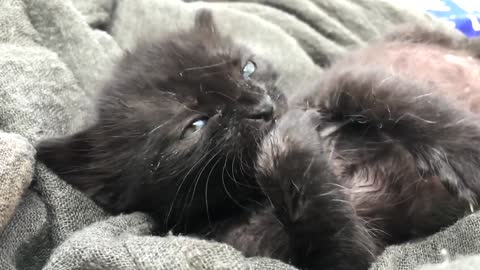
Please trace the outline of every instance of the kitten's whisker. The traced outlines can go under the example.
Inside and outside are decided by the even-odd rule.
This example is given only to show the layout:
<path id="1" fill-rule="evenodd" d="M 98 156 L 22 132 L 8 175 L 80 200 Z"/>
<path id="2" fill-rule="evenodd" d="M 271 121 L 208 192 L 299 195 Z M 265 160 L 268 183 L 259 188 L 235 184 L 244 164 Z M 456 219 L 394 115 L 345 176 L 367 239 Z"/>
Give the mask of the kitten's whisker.
<path id="1" fill-rule="evenodd" d="M 195 195 L 197 186 L 203 173 L 206 168 L 210 163 L 222 150 L 220 147 L 213 148 L 215 149 L 219 149 L 204 165 L 196 177 L 194 181 L 193 191 L 189 201 L 188 203 L 188 207 L 190 207 L 192 202 L 193 202 L 194 196 Z"/>
<path id="2" fill-rule="evenodd" d="M 230 179 L 234 181 L 233 182 L 237 185 L 241 184 L 237 182 L 236 181 L 233 176 L 228 169 L 226 170 L 225 171 Z M 231 166 L 233 166 L 232 164 Z M 230 152 L 231 154 L 231 151 Z"/>
<path id="3" fill-rule="evenodd" d="M 205 94 L 207 94 L 212 93 L 217 94 L 226 98 L 232 101 L 233 102 L 237 102 L 236 100 L 231 97 L 230 97 L 227 95 L 217 91 L 206 91 Z"/>
<path id="4" fill-rule="evenodd" d="M 366 244 L 362 241 L 356 241 L 356 243 L 360 244 L 364 249 L 364 250 L 368 252 L 371 257 L 371 258 L 375 258 L 376 257 L 372 250 L 369 248 L 367 244 Z M 368 230 L 367 233 L 368 235 Z"/>
<path id="5" fill-rule="evenodd" d="M 305 170 L 303 176 L 303 178 L 306 178 L 308 173 L 313 165 L 316 159 L 316 157 L 312 157 L 309 163 L 309 164 Z"/>
<path id="6" fill-rule="evenodd" d="M 216 148 L 213 148 L 210 150 L 199 158 L 199 159 L 189 170 L 185 175 L 181 181 L 178 188 L 177 189 L 176 194 L 175 194 L 168 212 L 165 221 L 165 225 L 168 225 L 168 221 L 170 217 L 172 211 L 181 188 L 189 175 L 194 169 L 198 165 L 199 165 L 202 160 L 207 157 L 209 153 L 213 151 Z"/>
<path id="7" fill-rule="evenodd" d="M 233 155 L 233 158 L 231 166 L 232 171 L 233 181 L 237 184 L 241 184 L 241 182 L 237 181 L 237 179 L 235 173 L 235 169 L 236 155 Z"/>
<path id="8" fill-rule="evenodd" d="M 178 74 L 181 76 L 183 76 L 184 73 L 190 71 L 203 69 L 207 69 L 211 68 L 216 67 L 227 64 L 229 62 L 227 61 L 223 61 L 218 63 L 208 65 L 193 67 L 187 68 L 183 70 Z"/>
<path id="9" fill-rule="evenodd" d="M 182 213 L 186 211 L 186 209 L 190 207 L 192 203 L 196 192 L 196 188 L 202 176 L 204 171 L 208 166 L 213 159 L 223 150 L 218 146 L 211 149 L 220 149 L 205 163 L 200 172 L 196 177 L 194 181 L 193 189 L 192 194 L 188 203 L 186 200 L 182 210 Z M 191 186 L 186 196 L 188 199 L 188 194 L 190 194 Z M 207 212 L 207 218 L 209 218 L 209 217 Z M 210 225 L 210 221 L 209 219 L 209 223 Z M 208 208 L 207 211 L 208 212 Z"/>
<path id="10" fill-rule="evenodd" d="M 327 184 L 335 186 L 341 189 L 342 190 L 351 190 L 351 189 L 345 186 L 341 185 L 337 183 L 325 183 Z"/>
<path id="11" fill-rule="evenodd" d="M 243 151 L 240 151 L 239 160 L 240 160 L 240 164 L 239 169 L 240 167 L 240 173 L 241 171 L 242 175 L 247 175 L 247 173 L 244 168 L 244 164 L 242 163 L 244 163 L 242 157 L 243 159 Z"/>
<path id="12" fill-rule="evenodd" d="M 185 197 L 185 202 L 182 208 L 182 217 L 185 212 L 190 207 L 192 203 L 196 192 L 196 188 L 204 171 L 209 164 L 222 150 L 219 146 L 215 147 L 214 147 L 209 151 L 205 154 L 205 156 L 217 149 L 219 149 L 206 163 L 202 168 L 200 172 L 194 180 L 193 191 L 192 190 L 192 186 L 191 185 Z M 188 199 L 189 195 L 191 191 L 192 191 L 190 199 Z M 184 225 L 187 226 L 187 224 Z"/>
<path id="13" fill-rule="evenodd" d="M 193 109 L 189 107 L 185 104 L 180 102 L 176 99 L 170 98 L 171 101 L 178 104 L 187 110 L 191 111 L 196 113 L 203 114 L 203 113 L 197 110 Z"/>
<path id="14" fill-rule="evenodd" d="M 212 166 L 208 175 L 207 178 L 205 185 L 205 199 L 206 213 L 209 226 L 210 224 L 211 226 L 211 221 L 210 216 L 208 202 L 208 186 L 211 174 L 213 170 L 219 162 L 221 159 L 219 158 Z M 219 151 L 218 153 L 220 153 Z"/>
<path id="15" fill-rule="evenodd" d="M 208 76 L 219 74 L 226 74 L 226 71 L 221 70 L 219 71 L 206 73 L 206 72 L 199 76 L 198 78 L 201 79 Z"/>
<path id="16" fill-rule="evenodd" d="M 241 204 L 236 200 L 234 198 L 228 190 L 227 185 L 226 187 L 225 181 L 224 174 L 226 166 L 225 167 L 226 163 L 225 161 L 224 166 L 222 169 L 222 184 L 227 195 L 232 201 L 233 202 L 238 206 L 243 209 L 248 210 L 250 210 L 249 209 Z M 229 151 L 226 157 L 226 160 L 227 162 L 229 155 L 233 152 Z"/>
<path id="17" fill-rule="evenodd" d="M 234 77 L 229 74 L 227 74 L 228 79 L 236 85 L 236 87 L 241 88 L 241 86 Z M 249 90 L 244 89 L 247 91 Z"/>
<path id="18" fill-rule="evenodd" d="M 244 159 L 243 152 L 241 152 L 240 159 L 241 171 L 243 174 L 244 175 L 253 177 L 255 176 L 255 172 L 254 167 L 253 169 L 254 164 L 250 164 Z M 249 157 L 251 156 L 247 155 L 248 160 L 256 160 L 251 158 Z"/>
<path id="19" fill-rule="evenodd" d="M 223 183 L 224 181 L 224 176 L 225 170 L 227 163 L 228 159 L 229 161 L 229 156 L 231 153 L 231 151 L 229 151 L 226 156 L 225 159 L 224 164 L 222 169 L 222 173 L 221 175 Z"/>
<path id="20" fill-rule="evenodd" d="M 169 121 L 165 122 L 159 125 L 154 128 L 149 132 L 148 131 L 148 135 L 150 135 L 157 130 L 162 127 L 166 125 Z"/>

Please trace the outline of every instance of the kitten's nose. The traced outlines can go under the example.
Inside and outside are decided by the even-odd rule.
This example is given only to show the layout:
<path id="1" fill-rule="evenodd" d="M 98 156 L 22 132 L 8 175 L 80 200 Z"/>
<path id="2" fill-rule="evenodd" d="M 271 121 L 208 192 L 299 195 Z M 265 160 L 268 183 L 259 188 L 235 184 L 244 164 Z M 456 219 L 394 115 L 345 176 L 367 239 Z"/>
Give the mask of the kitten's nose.
<path id="1" fill-rule="evenodd" d="M 262 120 L 268 122 L 272 120 L 274 112 L 275 107 L 272 100 L 271 100 L 270 96 L 267 96 L 261 100 L 257 105 L 253 106 L 253 107 L 247 116 L 248 119 L 255 120 Z"/>

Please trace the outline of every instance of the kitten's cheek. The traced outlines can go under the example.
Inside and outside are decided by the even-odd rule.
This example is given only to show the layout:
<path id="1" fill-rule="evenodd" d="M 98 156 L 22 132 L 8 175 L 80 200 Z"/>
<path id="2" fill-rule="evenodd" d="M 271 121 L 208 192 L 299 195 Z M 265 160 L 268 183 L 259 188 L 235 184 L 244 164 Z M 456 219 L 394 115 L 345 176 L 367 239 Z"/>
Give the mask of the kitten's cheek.
<path id="1" fill-rule="evenodd" d="M 207 121 L 206 125 L 202 128 L 202 137 L 211 138 L 214 134 L 218 133 L 219 130 L 227 128 L 226 124 L 222 122 L 223 118 L 219 115 L 215 115 L 211 117 Z"/>
<path id="2" fill-rule="evenodd" d="M 224 125 L 221 120 L 224 118 L 221 115 L 217 114 L 210 118 L 209 119 L 205 127 L 204 128 L 208 129 L 206 130 L 222 128 Z"/>

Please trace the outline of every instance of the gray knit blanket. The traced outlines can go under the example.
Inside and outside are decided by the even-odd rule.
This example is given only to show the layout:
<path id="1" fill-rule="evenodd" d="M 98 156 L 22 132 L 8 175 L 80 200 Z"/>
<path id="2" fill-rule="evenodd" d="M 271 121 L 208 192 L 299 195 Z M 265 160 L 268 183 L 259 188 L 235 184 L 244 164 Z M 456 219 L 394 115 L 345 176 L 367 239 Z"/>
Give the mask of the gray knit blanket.
<path id="1" fill-rule="evenodd" d="M 246 258 L 238 251 L 224 244 L 183 236 L 151 237 L 151 220 L 147 215 L 140 213 L 111 217 L 82 194 L 71 187 L 34 160 L 35 152 L 33 145 L 43 138 L 68 134 L 78 130 L 94 119 L 92 103 L 99 85 L 123 51 L 133 47 L 139 36 L 160 35 L 193 25 L 193 12 L 200 7 L 211 7 L 220 30 L 249 47 L 258 54 L 270 60 L 279 71 L 281 83 L 293 90 L 321 73 L 322 65 L 349 50 L 379 36 L 393 26 L 404 22 L 435 23 L 426 16 L 390 3 L 386 0 L 246 0 L 223 2 L 215 1 L 205 2 L 170 0 L 0 0 L 0 269 L 212 269 L 295 269 L 290 266 L 268 258 Z M 472 214 L 436 235 L 407 244 L 389 247 L 371 269 L 479 269 L 480 262 L 480 215 Z"/>

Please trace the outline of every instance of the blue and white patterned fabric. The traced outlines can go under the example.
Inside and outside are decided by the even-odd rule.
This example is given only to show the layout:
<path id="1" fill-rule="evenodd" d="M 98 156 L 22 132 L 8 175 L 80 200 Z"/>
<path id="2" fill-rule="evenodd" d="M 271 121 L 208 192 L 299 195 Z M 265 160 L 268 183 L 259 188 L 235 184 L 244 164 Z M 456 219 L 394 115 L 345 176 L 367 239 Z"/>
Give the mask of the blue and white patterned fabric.
<path id="1" fill-rule="evenodd" d="M 446 21 L 469 37 L 480 37 L 480 0 L 417 0 L 419 5 L 426 11 L 434 16 Z"/>

